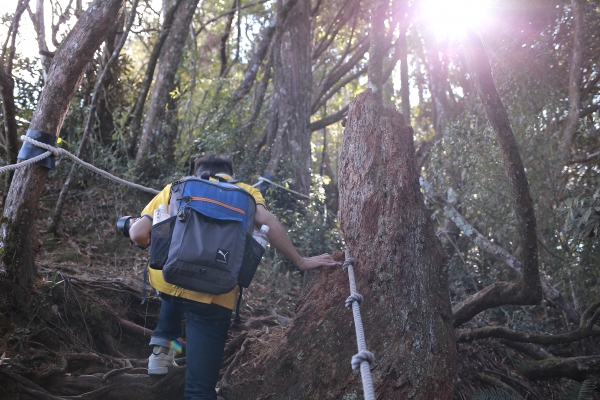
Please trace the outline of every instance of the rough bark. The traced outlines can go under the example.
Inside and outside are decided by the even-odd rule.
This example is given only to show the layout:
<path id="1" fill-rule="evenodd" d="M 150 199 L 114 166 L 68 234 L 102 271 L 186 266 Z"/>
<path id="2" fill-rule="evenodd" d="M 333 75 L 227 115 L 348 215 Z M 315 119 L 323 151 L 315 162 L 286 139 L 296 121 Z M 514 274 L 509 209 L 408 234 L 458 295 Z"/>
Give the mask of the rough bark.
<path id="1" fill-rule="evenodd" d="M 118 19 L 124 4 L 124 0 L 95 0 L 81 17 L 58 50 L 48 73 L 48 77 L 32 119 L 30 128 L 58 135 L 64 119 L 85 68 L 104 39 L 108 31 Z M 27 285 L 36 277 L 36 268 L 34 264 L 34 253 L 32 248 L 35 232 L 35 220 L 38 202 L 48 173 L 46 168 L 36 164 L 16 170 L 6 201 L 0 233 L 0 245 L 3 249 L 2 258 L 8 275 L 22 285 Z"/>
<path id="2" fill-rule="evenodd" d="M 275 92 L 272 102 L 276 110 L 275 120 L 268 121 L 271 130 L 276 131 L 270 158 L 266 171 L 275 177 L 283 158 L 290 171 L 293 182 L 292 187 L 301 193 L 308 194 L 311 182 L 310 177 L 310 133 L 309 126 L 311 111 L 311 89 L 312 85 L 311 54 L 310 0 L 298 0 L 290 10 L 288 15 L 283 24 L 278 26 L 282 33 L 281 40 L 275 42 L 279 47 L 274 54 L 275 58 L 274 84 Z"/>
<path id="3" fill-rule="evenodd" d="M 359 96 L 351 103 L 340 155 L 340 219 L 351 255 L 356 258 L 355 272 L 357 289 L 364 297 L 361 312 L 368 350 L 375 354 L 376 362 L 370 366 L 377 399 L 452 399 L 456 369 L 456 358 L 447 277 L 443 267 L 443 252 L 436 236 L 420 191 L 414 155 L 413 133 L 396 110 L 382 109 L 380 102 L 368 91 Z M 249 377 L 265 374 L 264 378 L 230 382 L 232 390 L 224 396 L 227 400 L 255 398 L 286 399 L 330 399 L 359 398 L 362 391 L 360 376 L 351 370 L 350 359 L 357 351 L 352 314 L 344 306 L 344 301 L 349 294 L 348 277 L 340 268 L 322 269 L 305 289 L 296 309 L 296 316 L 275 351 L 255 367 L 248 361 Z"/>
<path id="4" fill-rule="evenodd" d="M 523 250 L 521 258 L 522 272 L 522 279 L 515 283 L 499 282 L 489 286 L 475 295 L 454 306 L 453 311 L 456 326 L 466 322 L 480 312 L 486 309 L 508 304 L 519 305 L 527 305 L 540 303 L 542 296 L 542 287 L 540 281 L 537 253 L 536 223 L 533 204 L 518 147 L 510 123 L 507 112 L 497 91 L 493 80 L 490 63 L 480 38 L 470 29 L 465 37 L 465 52 L 477 89 L 490 123 L 495 133 L 503 159 L 511 190 L 511 195 L 518 220 L 518 231 L 520 244 Z"/>
<path id="5" fill-rule="evenodd" d="M 156 145 L 162 133 L 162 128 L 164 120 L 166 107 L 170 93 L 174 89 L 175 77 L 182 55 L 190 24 L 196 9 L 199 0 L 183 0 L 175 12 L 172 26 L 163 46 L 160 56 L 160 60 L 153 90 L 150 99 L 150 103 L 145 118 L 135 162 L 135 166 L 140 166 L 142 159 L 148 154 L 156 149 Z"/>
<path id="6" fill-rule="evenodd" d="M 412 132 L 398 112 L 383 108 L 369 92 L 358 96 L 350 107 L 340 155 L 339 187 L 340 193 L 340 219 L 347 245 L 359 264 L 357 282 L 364 296 L 377 303 L 367 314 L 365 326 L 388 326 L 389 332 L 379 332 L 376 339 L 369 340 L 369 345 L 376 349 L 379 364 L 388 365 L 388 379 L 395 379 L 394 387 L 383 392 L 380 398 L 407 398 L 414 392 L 414 399 L 451 398 L 455 371 L 454 335 L 450 313 L 447 273 L 443 268 L 443 251 L 431 224 L 419 187 Z"/>

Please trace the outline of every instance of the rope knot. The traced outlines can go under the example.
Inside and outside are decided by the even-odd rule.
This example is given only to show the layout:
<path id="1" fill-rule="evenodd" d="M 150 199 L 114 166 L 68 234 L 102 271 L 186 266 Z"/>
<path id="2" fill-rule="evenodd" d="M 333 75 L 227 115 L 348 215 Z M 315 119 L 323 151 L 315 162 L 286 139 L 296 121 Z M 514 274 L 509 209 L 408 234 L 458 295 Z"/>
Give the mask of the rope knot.
<path id="1" fill-rule="evenodd" d="M 22 141 L 31 143 L 32 144 L 45 150 L 50 152 L 51 153 L 55 156 L 59 156 L 61 153 L 61 149 L 54 147 L 54 146 L 43 143 L 31 138 L 24 135 L 20 137 Z"/>
<path id="2" fill-rule="evenodd" d="M 354 266 L 356 262 L 355 258 L 349 257 L 345 259 L 345 260 L 342 267 L 344 272 L 347 272 L 349 266 Z"/>
<path id="3" fill-rule="evenodd" d="M 358 302 L 359 306 L 361 304 L 363 300 L 363 296 L 361 294 L 355 293 L 348 297 L 345 302 L 345 307 L 347 308 L 351 308 L 353 303 L 356 302 Z"/>
<path id="4" fill-rule="evenodd" d="M 355 370 L 359 368 L 362 362 L 367 362 L 371 365 L 375 361 L 375 357 L 373 353 L 367 350 L 363 350 L 353 356 L 351 361 L 352 369 Z"/>

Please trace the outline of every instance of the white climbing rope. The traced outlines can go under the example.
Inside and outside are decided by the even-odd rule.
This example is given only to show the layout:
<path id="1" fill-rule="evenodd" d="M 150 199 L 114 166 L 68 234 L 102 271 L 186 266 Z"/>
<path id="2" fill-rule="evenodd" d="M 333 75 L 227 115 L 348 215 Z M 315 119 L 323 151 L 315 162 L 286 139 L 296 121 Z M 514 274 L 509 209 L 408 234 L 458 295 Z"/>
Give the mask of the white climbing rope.
<path id="1" fill-rule="evenodd" d="M 56 156 L 63 155 L 77 163 L 113 181 L 144 191 L 154 194 L 160 193 L 158 190 L 150 188 L 121 179 L 82 160 L 62 148 L 57 148 L 47 144 L 38 141 L 29 137 L 21 136 L 21 140 L 32 144 L 43 149 L 47 150 L 45 153 L 19 163 L 5 166 L 0 169 L 0 173 L 6 172 L 22 168 L 41 160 L 52 155 Z"/>
<path id="2" fill-rule="evenodd" d="M 253 187 L 256 187 L 262 183 L 263 181 L 275 186 L 292 193 L 305 198 L 310 199 L 310 197 L 308 196 L 293 190 L 289 189 L 270 180 L 263 177 L 258 177 L 259 182 L 253 185 Z"/>
<path id="3" fill-rule="evenodd" d="M 343 264 L 343 269 L 348 272 L 350 287 L 350 291 L 351 295 L 346 299 L 345 304 L 347 308 L 351 307 L 353 312 L 358 350 L 359 352 L 353 356 L 351 361 L 352 369 L 356 369 L 360 367 L 364 396 L 364 400 L 375 400 L 374 389 L 369 365 L 375 361 L 375 357 L 373 353 L 367 350 L 366 344 L 360 311 L 360 307 L 363 297 L 357 293 L 353 267 L 355 263 L 355 259 L 350 257 L 348 247 L 345 250 L 345 260 Z"/>

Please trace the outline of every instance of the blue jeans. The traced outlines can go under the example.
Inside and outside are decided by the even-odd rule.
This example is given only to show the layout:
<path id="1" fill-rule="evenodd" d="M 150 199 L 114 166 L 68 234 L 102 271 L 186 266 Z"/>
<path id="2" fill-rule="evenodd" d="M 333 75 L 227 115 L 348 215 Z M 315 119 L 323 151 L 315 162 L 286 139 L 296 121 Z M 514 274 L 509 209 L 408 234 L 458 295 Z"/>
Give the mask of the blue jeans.
<path id="1" fill-rule="evenodd" d="M 157 345 L 170 348 L 171 342 L 182 336 L 182 323 L 183 315 L 186 314 L 186 381 L 185 394 L 186 400 L 217 400 L 217 395 L 215 390 L 231 319 L 232 310 L 213 304 L 207 304 L 168 295 L 164 293 L 160 295 L 163 299 L 156 329 L 153 331 L 150 343 L 151 346 Z"/>

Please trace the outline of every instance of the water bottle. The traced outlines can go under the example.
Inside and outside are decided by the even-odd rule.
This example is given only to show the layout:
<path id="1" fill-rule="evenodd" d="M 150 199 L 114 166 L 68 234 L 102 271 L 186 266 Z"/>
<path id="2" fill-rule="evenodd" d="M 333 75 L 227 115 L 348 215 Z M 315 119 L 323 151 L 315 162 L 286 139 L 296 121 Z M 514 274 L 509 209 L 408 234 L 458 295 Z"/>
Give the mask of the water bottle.
<path id="1" fill-rule="evenodd" d="M 165 204 L 161 204 L 158 208 L 154 210 L 153 222 L 153 226 L 154 225 L 169 218 L 169 215 L 167 211 L 167 207 Z"/>
<path id="2" fill-rule="evenodd" d="M 269 226 L 265 225 L 262 225 L 259 232 L 255 230 L 253 233 L 253 238 L 262 246 L 266 249 L 267 246 L 269 242 L 268 236 L 267 235 L 269 231 Z"/>

